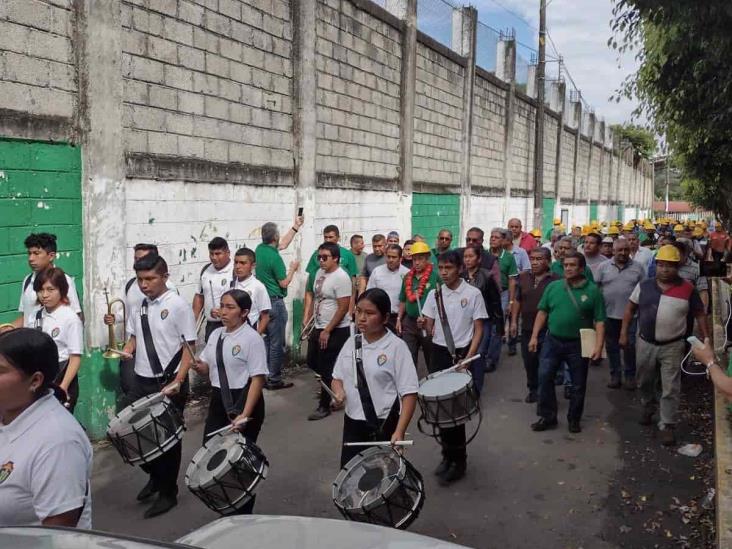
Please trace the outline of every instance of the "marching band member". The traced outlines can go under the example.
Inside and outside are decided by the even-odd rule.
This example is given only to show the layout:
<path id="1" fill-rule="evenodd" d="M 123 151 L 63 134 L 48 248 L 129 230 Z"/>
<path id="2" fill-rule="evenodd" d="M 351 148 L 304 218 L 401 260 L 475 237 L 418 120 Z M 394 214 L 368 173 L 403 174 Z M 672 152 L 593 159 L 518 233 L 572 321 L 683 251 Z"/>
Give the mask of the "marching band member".
<path id="1" fill-rule="evenodd" d="M 241 248 L 236 251 L 234 259 L 234 275 L 230 284 L 230 288 L 241 290 L 248 294 L 251 299 L 251 304 L 247 318 L 249 323 L 261 337 L 265 333 L 269 320 L 269 312 L 271 308 L 271 302 L 266 287 L 252 273 L 256 263 L 255 252 L 247 248 Z"/>
<path id="2" fill-rule="evenodd" d="M 352 295 L 352 278 L 339 266 L 340 250 L 336 243 L 324 242 L 318 249 L 317 259 L 320 267 L 314 276 L 309 277 L 306 294 L 303 326 L 307 326 L 310 318 L 314 316 L 314 328 L 309 338 L 307 363 L 309 367 L 321 376 L 326 385 L 330 385 L 334 365 L 343 345 L 350 335 L 350 321 L 347 315 Z M 308 420 L 320 420 L 330 415 L 331 396 L 322 388 L 318 408 L 308 416 Z"/>
<path id="3" fill-rule="evenodd" d="M 223 293 L 229 289 L 233 278 L 233 263 L 227 241 L 220 237 L 215 237 L 208 244 L 210 262 L 201 270 L 197 293 L 194 298 L 192 307 L 195 319 L 199 319 L 202 309 L 206 317 L 205 338 L 206 342 L 214 330 L 223 326 L 219 317 L 218 304 Z"/>
<path id="4" fill-rule="evenodd" d="M 77 420 L 67 413 L 54 395 L 53 381 L 58 373 L 58 348 L 47 334 L 33 329 L 19 328 L 0 335 L 0 526 L 38 525 L 76 527 L 90 529 L 92 516 L 89 482 L 92 470 L 92 450 L 89 440 Z"/>
<path id="5" fill-rule="evenodd" d="M 193 346 L 196 339 L 196 324 L 191 308 L 183 298 L 166 287 L 168 276 L 168 266 L 163 258 L 155 254 L 148 254 L 134 264 L 138 285 L 146 297 L 139 308 L 132 311 L 128 317 L 128 331 L 130 337 L 123 350 L 129 354 L 135 353 L 135 375 L 131 389 L 126 398 L 126 403 L 129 404 L 145 396 L 162 391 L 182 416 L 188 391 L 188 371 L 191 361 L 189 354 L 183 352 L 181 336 Z M 151 476 L 148 482 L 136 498 L 142 502 L 157 493 L 158 497 L 143 516 L 149 518 L 165 513 L 177 504 L 177 478 L 181 460 L 181 441 L 154 461 L 140 467 Z"/>
<path id="6" fill-rule="evenodd" d="M 145 298 L 138 284 L 136 277 L 131 277 L 125 284 L 124 298 L 125 310 L 128 314 L 134 310 L 139 308 Z M 122 357 L 119 362 L 120 382 L 122 393 L 126 395 L 130 390 L 134 376 L 134 358 L 126 358 Z M 139 243 L 134 246 L 133 263 L 150 253 L 158 254 L 158 249 L 155 244 Z M 123 322 L 123 316 L 121 311 L 117 311 L 115 314 L 104 314 L 104 324 L 108 326 L 113 325 L 118 322 Z M 177 292 L 175 285 L 168 279 L 166 282 L 166 288 Z M 125 332 L 125 339 L 130 335 Z"/>
<path id="7" fill-rule="evenodd" d="M 244 290 L 235 289 L 224 292 L 220 304 L 220 317 L 224 326 L 214 331 L 199 359 L 193 366 L 197 373 L 209 376 L 212 385 L 208 412 L 204 429 L 204 444 L 213 432 L 229 424 L 247 421 L 237 428 L 248 440 L 256 443 L 265 416 L 265 405 L 262 392 L 268 373 L 265 344 L 262 338 L 250 325 L 247 317 L 253 301 Z M 241 514 L 251 514 L 255 497 L 241 510 Z"/>
<path id="8" fill-rule="evenodd" d="M 83 327 L 82 322 L 69 304 L 69 289 L 67 277 L 61 268 L 51 267 L 38 273 L 33 284 L 40 303 L 34 310 L 25 327 L 38 329 L 50 335 L 56 344 L 58 351 L 59 364 L 58 375 L 54 381 L 64 393 L 66 407 L 72 414 L 79 395 L 78 373 L 81 363 L 81 355 L 83 351 Z"/>
<path id="9" fill-rule="evenodd" d="M 33 288 L 33 284 L 38 273 L 53 266 L 53 262 L 56 257 L 57 249 L 56 236 L 48 233 L 31 234 L 25 239 L 24 244 L 27 250 L 28 262 L 32 272 L 23 279 L 19 309 L 22 314 L 13 323 L 15 327 L 26 326 L 38 302 L 36 293 Z M 71 308 L 83 320 L 82 311 L 73 278 L 66 274 L 69 290 L 68 297 Z"/>
<path id="10" fill-rule="evenodd" d="M 345 402 L 343 442 L 360 442 L 386 440 L 394 442 L 403 440 L 416 406 L 418 383 L 416 370 L 406 343 L 386 328 L 390 316 L 391 306 L 389 295 L 382 289 L 369 289 L 358 297 L 355 309 L 356 320 L 360 333 L 350 337 L 343 346 L 334 367 L 332 386 L 338 404 Z M 363 448 L 342 446 L 341 468 Z"/>
<path id="11" fill-rule="evenodd" d="M 428 333 L 434 332 L 431 361 L 427 364 L 431 373 L 451 367 L 459 360 L 472 357 L 477 351 L 481 341 L 484 319 L 488 318 L 484 301 L 480 290 L 459 277 L 463 264 L 460 252 L 456 250 L 451 250 L 440 255 L 438 259 L 439 274 L 444 284 L 431 291 L 428 296 L 424 306 L 423 313 L 426 318 L 426 329 Z M 440 429 L 440 437 L 443 459 L 435 472 L 441 485 L 447 485 L 465 476 L 467 458 L 465 424 L 454 428 Z M 446 339 L 446 328 L 450 331 Z M 448 344 L 448 340 L 452 340 L 453 345 Z"/>

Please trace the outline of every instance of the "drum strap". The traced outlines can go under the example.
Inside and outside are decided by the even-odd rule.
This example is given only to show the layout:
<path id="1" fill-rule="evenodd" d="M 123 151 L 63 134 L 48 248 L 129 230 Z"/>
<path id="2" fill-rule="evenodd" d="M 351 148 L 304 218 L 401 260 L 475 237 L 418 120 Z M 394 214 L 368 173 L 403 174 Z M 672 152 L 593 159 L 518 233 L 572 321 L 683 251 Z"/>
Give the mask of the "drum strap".
<path id="1" fill-rule="evenodd" d="M 216 345 L 216 362 L 219 379 L 221 396 L 223 405 L 229 419 L 235 418 L 238 414 L 234 404 L 225 368 L 223 356 L 223 344 L 224 340 L 223 335 L 220 335 Z"/>
<path id="2" fill-rule="evenodd" d="M 448 320 L 444 304 L 442 289 L 442 285 L 438 283 L 435 290 L 435 296 L 438 314 L 445 340 L 446 346 L 453 360 L 453 364 L 457 363 L 457 358 L 454 340 Z"/>
<path id="3" fill-rule="evenodd" d="M 362 352 L 363 354 L 362 335 L 357 333 L 354 338 L 356 370 L 357 376 L 357 381 L 356 385 L 366 420 L 374 430 L 378 430 L 380 425 L 368 386 L 363 365 Z"/>
<path id="4" fill-rule="evenodd" d="M 43 327 L 43 321 L 42 317 L 43 307 L 40 307 L 36 313 L 35 317 L 35 321 L 34 328 L 40 331 L 42 331 Z"/>
<path id="5" fill-rule="evenodd" d="M 170 379 L 181 359 L 183 350 L 183 346 L 181 346 L 172 358 L 169 364 L 163 369 L 155 347 L 148 319 L 148 301 L 144 298 L 141 308 L 141 324 L 147 357 L 154 374 L 158 378 L 162 377 L 164 382 Z"/>

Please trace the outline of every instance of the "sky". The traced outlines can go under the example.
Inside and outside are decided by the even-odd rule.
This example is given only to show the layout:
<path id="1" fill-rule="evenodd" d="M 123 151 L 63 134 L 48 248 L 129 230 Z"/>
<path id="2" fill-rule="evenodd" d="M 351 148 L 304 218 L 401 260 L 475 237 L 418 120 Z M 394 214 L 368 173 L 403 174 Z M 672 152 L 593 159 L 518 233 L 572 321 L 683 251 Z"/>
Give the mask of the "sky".
<path id="1" fill-rule="evenodd" d="M 637 66 L 632 55 L 627 55 L 618 62 L 617 53 L 607 46 L 608 39 L 611 35 L 610 22 L 612 18 L 612 0 L 549 0 L 547 11 L 547 24 L 550 35 L 562 56 L 571 76 L 585 99 L 594 110 L 599 118 L 603 118 L 609 123 L 621 123 L 630 120 L 635 103 L 624 99 L 620 103 L 610 102 L 609 98 L 629 73 L 634 72 Z M 472 4 L 477 8 L 480 21 L 498 30 L 515 27 L 518 42 L 536 48 L 538 34 L 539 0 L 473 0 Z M 548 63 L 547 76 L 557 75 L 557 63 Z M 519 44 L 518 53 L 523 57 L 530 57 L 531 51 Z M 546 50 L 549 56 L 556 56 L 549 42 Z M 479 25 L 479 49 L 482 43 Z"/>

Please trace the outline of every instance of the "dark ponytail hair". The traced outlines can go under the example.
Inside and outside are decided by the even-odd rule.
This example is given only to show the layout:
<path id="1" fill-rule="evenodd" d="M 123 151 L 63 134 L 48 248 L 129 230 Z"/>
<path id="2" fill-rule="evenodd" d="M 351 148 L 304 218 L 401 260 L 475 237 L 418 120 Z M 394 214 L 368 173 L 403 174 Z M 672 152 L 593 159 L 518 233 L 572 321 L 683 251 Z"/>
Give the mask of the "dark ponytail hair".
<path id="1" fill-rule="evenodd" d="M 362 293 L 358 298 L 356 302 L 358 304 L 363 300 L 367 300 L 374 304 L 384 320 L 389 317 L 391 310 L 391 302 L 387 293 L 383 290 L 379 288 L 371 288 Z"/>
<path id="2" fill-rule="evenodd" d="M 222 294 L 222 298 L 225 296 L 231 296 L 241 310 L 245 310 L 250 311 L 252 306 L 252 300 L 249 294 L 243 290 L 237 289 L 231 289 Z M 245 322 L 249 324 L 249 317 L 245 318 Z"/>
<path id="3" fill-rule="evenodd" d="M 61 394 L 61 389 L 55 385 L 54 381 L 59 371 L 59 363 L 58 350 L 56 344 L 50 336 L 42 331 L 30 328 L 17 328 L 4 333 L 0 334 L 0 355 L 12 366 L 20 371 L 28 378 L 38 371 L 43 375 L 43 382 L 36 392 L 34 397 L 39 398 L 45 395 L 48 389 L 53 389 L 58 398 Z M 65 397 L 58 399 L 65 402 Z"/>

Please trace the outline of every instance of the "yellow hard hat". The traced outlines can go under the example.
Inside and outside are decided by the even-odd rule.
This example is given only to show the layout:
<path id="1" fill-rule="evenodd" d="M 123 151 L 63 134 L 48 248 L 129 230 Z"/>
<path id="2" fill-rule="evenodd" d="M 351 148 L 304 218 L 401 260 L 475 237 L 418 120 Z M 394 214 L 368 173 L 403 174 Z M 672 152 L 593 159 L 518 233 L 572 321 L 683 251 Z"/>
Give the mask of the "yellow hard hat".
<path id="1" fill-rule="evenodd" d="M 419 241 L 414 243 L 411 247 L 411 251 L 412 255 L 427 254 L 431 253 L 429 246 L 424 242 Z"/>
<path id="2" fill-rule="evenodd" d="M 644 229 L 647 230 L 655 230 L 655 226 L 651 223 L 650 222 L 646 222 L 645 224 L 644 222 Z"/>
<path id="3" fill-rule="evenodd" d="M 703 236 L 704 232 L 704 230 L 702 227 L 698 226 L 694 229 L 693 234 L 694 237 L 699 237 Z"/>
<path id="4" fill-rule="evenodd" d="M 680 262 L 681 259 L 679 250 L 676 246 L 672 245 L 663 245 L 658 251 L 656 256 L 656 260 L 659 261 Z"/>
<path id="5" fill-rule="evenodd" d="M 625 224 L 623 228 L 624 231 L 633 231 L 635 227 L 634 223 L 630 222 L 629 222 Z"/>
<path id="6" fill-rule="evenodd" d="M 560 225 L 562 223 L 560 218 L 554 218 L 553 223 L 553 225 Z"/>
<path id="7" fill-rule="evenodd" d="M 582 228 L 581 233 L 582 236 L 587 236 L 592 230 L 592 226 L 588 225 L 584 225 Z"/>
<path id="8" fill-rule="evenodd" d="M 609 228 L 607 232 L 608 235 L 618 235 L 621 233 L 620 232 L 617 226 L 614 225 L 610 227 Z"/>
<path id="9" fill-rule="evenodd" d="M 593 221 L 592 219 L 590 225 L 593 226 L 597 226 L 598 224 L 598 220 L 594 219 Z"/>
<path id="10" fill-rule="evenodd" d="M 676 224 L 675 226 L 674 224 L 673 231 L 676 232 L 680 232 L 684 231 L 684 226 L 680 224 Z"/>
<path id="11" fill-rule="evenodd" d="M 565 225 L 562 223 L 561 222 L 558 226 L 558 230 L 563 231 L 567 230 L 566 229 Z"/>
<path id="12" fill-rule="evenodd" d="M 542 232 L 540 229 L 536 228 L 529 232 L 534 237 L 542 238 Z"/>

